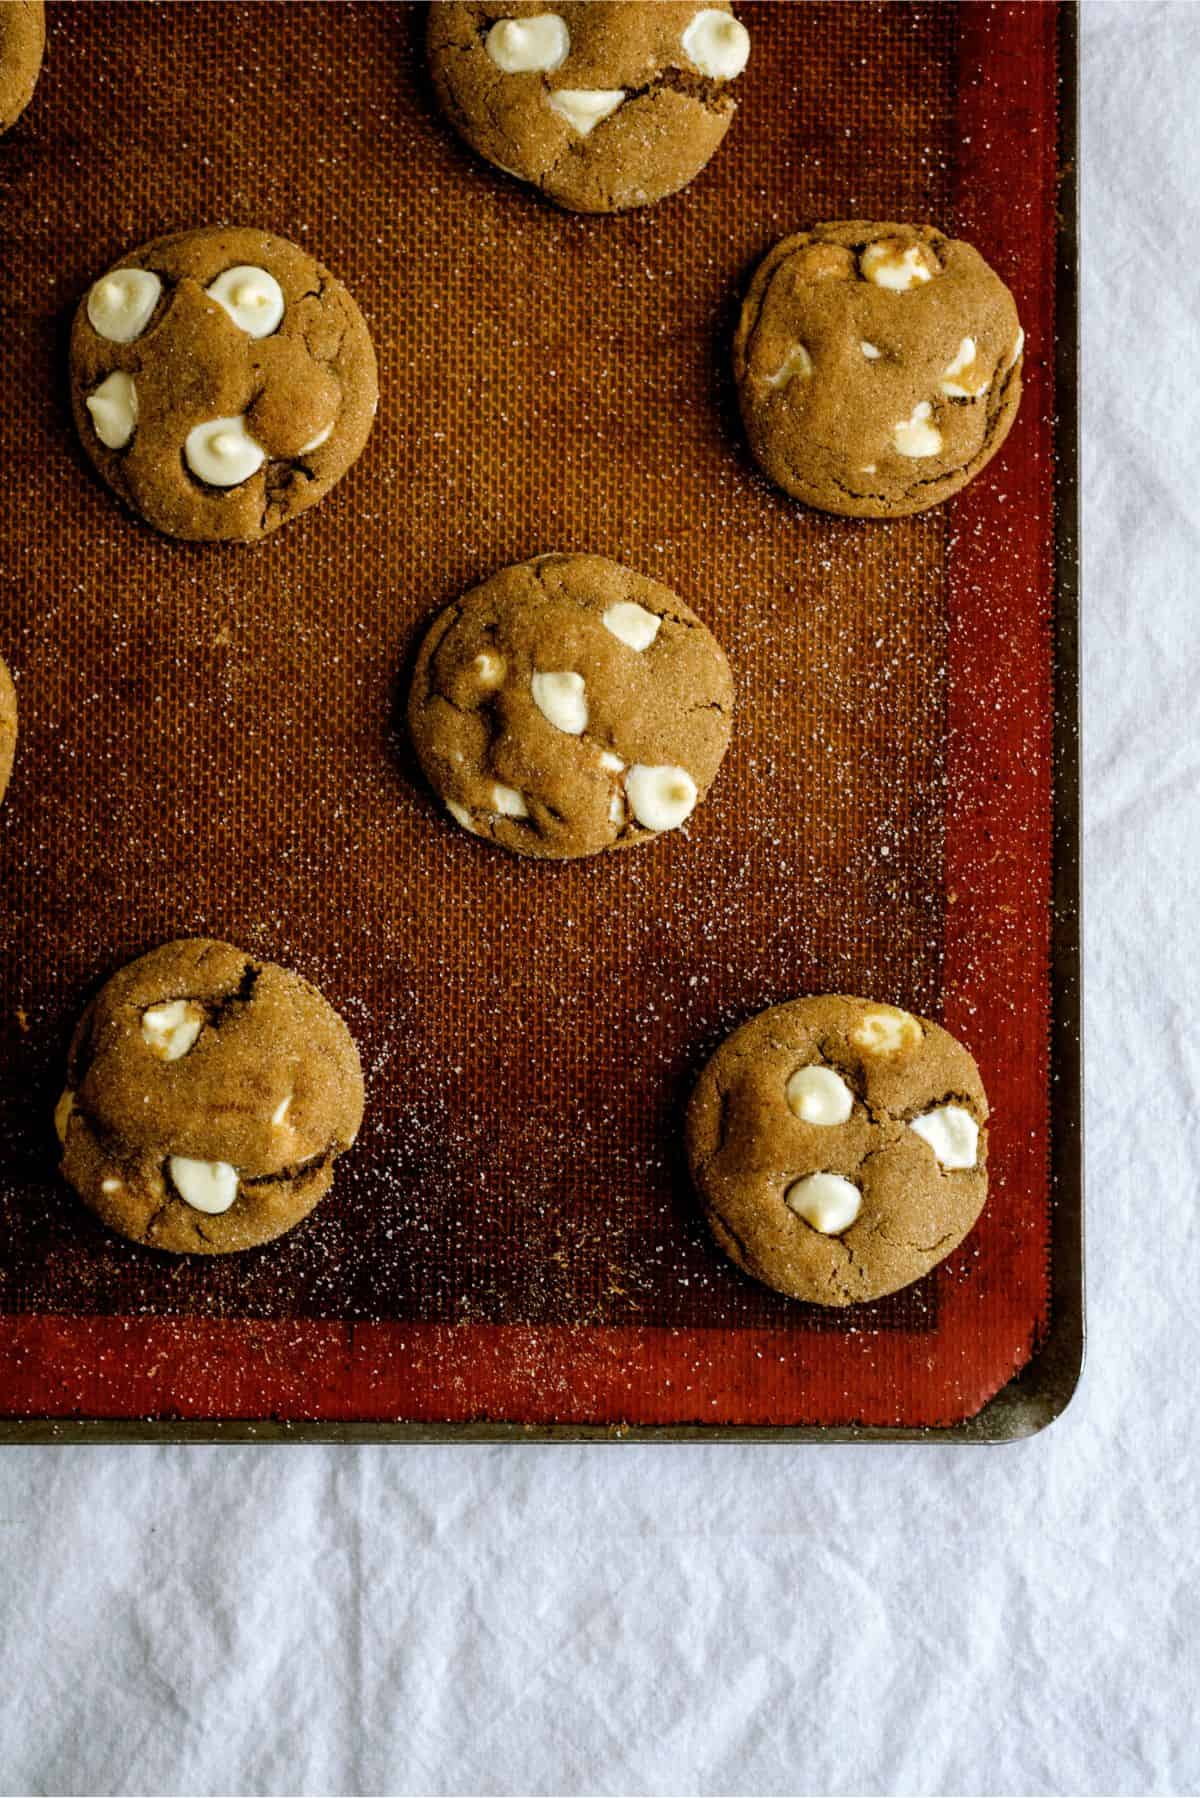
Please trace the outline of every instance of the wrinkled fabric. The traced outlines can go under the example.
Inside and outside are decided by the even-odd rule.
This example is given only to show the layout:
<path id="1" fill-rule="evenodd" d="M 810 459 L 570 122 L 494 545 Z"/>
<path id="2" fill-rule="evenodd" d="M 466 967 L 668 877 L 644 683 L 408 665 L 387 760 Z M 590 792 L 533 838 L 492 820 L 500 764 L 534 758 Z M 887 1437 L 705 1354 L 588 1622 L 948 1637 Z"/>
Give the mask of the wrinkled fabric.
<path id="1" fill-rule="evenodd" d="M 569 1447 L 25 1449 L 0 1454 L 0 1780 L 6 1793 L 1189 1793 L 1200 1787 L 1200 1507 L 1196 1422 L 1200 960 L 1194 952 L 1194 882 L 1200 879 L 1200 692 L 1197 681 L 1200 457 L 1195 70 L 1200 64 L 1200 6 L 1093 4 L 1084 8 L 1085 620 L 1090 1352 L 1083 1385 L 1067 1415 L 1039 1439 L 1000 1448 Z"/>

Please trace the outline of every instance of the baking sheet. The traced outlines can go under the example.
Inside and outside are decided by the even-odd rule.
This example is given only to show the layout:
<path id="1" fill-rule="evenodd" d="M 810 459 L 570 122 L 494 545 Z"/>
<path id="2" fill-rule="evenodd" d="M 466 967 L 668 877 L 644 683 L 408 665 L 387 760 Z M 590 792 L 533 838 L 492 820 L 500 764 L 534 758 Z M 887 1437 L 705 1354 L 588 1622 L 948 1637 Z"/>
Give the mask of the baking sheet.
<path id="1" fill-rule="evenodd" d="M 754 50 L 730 138 L 693 188 L 646 213 L 599 221 L 559 214 L 475 161 L 439 121 L 421 65 L 419 8 L 224 5 L 123 8 L 97 7 L 52 9 L 52 54 L 37 105 L 0 149 L 12 373 L 0 636 L 23 702 L 22 758 L 0 822 L 0 1210 L 6 1241 L 0 1296 L 0 1399 L 11 1416 L 156 1420 L 203 1433 L 223 1419 L 309 1432 L 350 1427 L 944 1429 L 968 1420 L 1046 1342 L 1060 1355 L 1056 1379 L 1010 1393 L 1003 1428 L 1032 1427 L 1068 1384 L 1077 1324 L 1068 1208 L 1051 1204 L 1052 859 L 1056 593 L 1071 617 L 1065 545 L 1056 588 L 1054 389 L 1058 92 L 1054 8 L 751 6 Z M 549 548 L 599 549 L 674 585 L 725 642 L 739 688 L 734 744 L 716 789 L 686 831 L 640 853 L 545 869 L 487 852 L 442 822 L 398 730 L 405 666 L 431 613 L 493 567 Z M 224 218 L 268 225 L 307 244 L 345 279 L 363 307 L 381 358 L 381 418 L 360 465 L 315 513 L 254 550 L 163 543 L 117 509 L 72 442 L 62 374 L 64 322 L 86 282 L 130 245 L 175 226 Z M 49 1119 L 73 1016 L 101 978 L 157 939 L 195 931 L 224 935 L 313 977 L 352 1021 L 369 1074 L 369 1121 L 328 1202 L 284 1244 L 216 1266 L 171 1262 L 107 1237 L 56 1181 Z M 977 1053 L 994 1101 L 992 1202 L 963 1250 L 914 1289 L 845 1316 L 794 1305 L 747 1282 L 713 1252 L 688 1193 L 677 1120 L 693 1074 L 724 1031 L 765 1004 L 826 988 L 866 992 L 942 1016 Z M 810 218 L 855 215 L 929 217 L 973 235 L 1017 293 L 1029 335 L 1027 396 L 1009 444 L 977 484 L 945 511 L 880 527 L 805 514 L 760 479 L 743 451 L 724 363 L 740 285 L 771 241 Z M 1059 1173 L 1071 1178 L 1071 841 L 1065 791 L 1061 817 Z M 1060 640 L 1060 766 L 1070 787 L 1069 643 Z"/>

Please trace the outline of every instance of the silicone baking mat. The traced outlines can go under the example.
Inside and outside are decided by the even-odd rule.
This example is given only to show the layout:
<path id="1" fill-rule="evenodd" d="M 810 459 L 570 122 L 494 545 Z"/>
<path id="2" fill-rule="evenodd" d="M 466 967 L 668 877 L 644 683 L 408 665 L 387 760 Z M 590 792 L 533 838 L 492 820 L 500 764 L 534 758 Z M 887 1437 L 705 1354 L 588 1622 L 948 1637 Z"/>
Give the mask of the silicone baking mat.
<path id="1" fill-rule="evenodd" d="M 651 210 L 607 219 L 565 215 L 475 159 L 439 119 L 422 61 L 424 9 L 377 4 L 52 6 L 49 59 L 33 107 L 0 147 L 0 264 L 5 306 L 0 648 L 17 678 L 22 720 L 17 770 L 0 818 L 0 1410 L 11 1419 L 159 1421 L 178 1431 L 277 1424 L 308 1435 L 370 1427 L 945 1429 L 973 1418 L 1054 1333 L 1051 1118 L 1058 22 L 1053 6 L 747 5 L 753 50 L 728 140 L 692 188 Z M 422 785 L 399 725 L 407 664 L 433 611 L 503 563 L 567 547 L 604 552 L 670 584 L 706 619 L 728 649 L 738 688 L 734 742 L 716 788 L 685 829 L 646 849 L 554 867 L 487 850 L 450 825 Z M 219 220 L 263 225 L 304 243 L 344 278 L 363 307 L 380 355 L 381 413 L 361 463 L 319 508 L 255 548 L 170 543 L 126 515 L 91 473 L 72 435 L 63 368 L 70 310 L 91 279 L 131 246 L 179 226 Z M 161 939 L 219 934 L 313 978 L 351 1022 L 368 1072 L 368 1121 L 327 1202 L 282 1243 L 225 1261 L 172 1260 L 108 1236 L 58 1180 L 51 1117 L 73 1019 L 103 977 Z M 679 1118 L 695 1072 L 726 1031 L 767 1004 L 824 989 L 864 993 L 941 1017 L 977 1054 L 993 1102 L 991 1199 L 978 1229 L 917 1287 L 840 1314 L 794 1304 L 746 1280 L 712 1248 L 688 1190 Z M 808 220 L 849 216 L 933 220 L 976 241 L 1016 292 L 1028 339 L 1025 403 L 1006 449 L 971 489 L 942 511 L 881 526 L 806 513 L 762 480 L 744 452 L 726 365 L 739 292 L 764 249 Z"/>

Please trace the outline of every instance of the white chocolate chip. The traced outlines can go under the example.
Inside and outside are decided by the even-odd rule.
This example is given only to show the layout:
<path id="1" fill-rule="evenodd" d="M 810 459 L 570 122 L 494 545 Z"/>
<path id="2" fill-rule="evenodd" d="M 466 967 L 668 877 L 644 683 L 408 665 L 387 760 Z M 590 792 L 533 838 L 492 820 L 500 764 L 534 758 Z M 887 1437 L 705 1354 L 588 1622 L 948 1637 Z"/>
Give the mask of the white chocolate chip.
<path id="1" fill-rule="evenodd" d="M 879 1056 L 890 1056 L 915 1047 L 922 1039 L 921 1026 L 913 1016 L 899 1009 L 881 1010 L 868 1011 L 850 1033 L 850 1042 L 868 1054 Z"/>
<path id="2" fill-rule="evenodd" d="M 787 1206 L 815 1230 L 825 1235 L 840 1235 L 853 1224 L 861 1208 L 862 1198 L 859 1189 L 849 1180 L 839 1175 L 823 1172 L 810 1175 L 792 1184 L 785 1195 Z"/>
<path id="3" fill-rule="evenodd" d="M 894 292 L 902 292 L 929 281 L 937 271 L 925 246 L 918 243 L 905 246 L 894 238 L 867 245 L 860 256 L 860 268 L 865 278 L 878 286 Z"/>
<path id="4" fill-rule="evenodd" d="M 233 1165 L 220 1161 L 206 1161 L 175 1155 L 168 1159 L 168 1171 L 179 1196 L 192 1208 L 207 1214 L 216 1215 L 229 1211 L 237 1196 L 239 1175 Z"/>
<path id="5" fill-rule="evenodd" d="M 298 453 L 302 456 L 313 452 L 324 445 L 332 435 L 334 428 L 334 421 L 332 421 L 301 447 Z"/>
<path id="6" fill-rule="evenodd" d="M 749 34 L 744 25 L 731 14 L 717 8 L 704 8 L 696 13 L 683 32 L 681 42 L 686 54 L 703 75 L 715 80 L 728 80 L 736 78 L 746 66 L 750 49 Z"/>
<path id="7" fill-rule="evenodd" d="M 139 337 L 152 317 L 162 289 L 162 284 L 158 276 L 149 271 L 135 268 L 124 268 L 104 277 L 90 289 L 87 304 L 89 322 L 100 337 L 112 342 L 129 343 Z"/>
<path id="8" fill-rule="evenodd" d="M 695 782 L 686 770 L 678 766 L 636 764 L 629 771 L 626 781 L 626 793 L 634 816 L 645 828 L 659 832 L 677 827 L 688 818 L 696 805 L 698 794 Z"/>
<path id="9" fill-rule="evenodd" d="M 74 1110 L 74 1092 L 67 1087 L 60 1096 L 54 1112 L 54 1127 L 60 1143 L 65 1144 L 69 1122 Z"/>
<path id="10" fill-rule="evenodd" d="M 973 1169 L 977 1164 L 979 1127 L 974 1118 L 964 1108 L 948 1103 L 911 1121 L 909 1127 L 929 1145 L 941 1167 L 952 1170 Z"/>
<path id="11" fill-rule="evenodd" d="M 860 472 L 867 474 L 873 474 L 877 472 L 877 465 L 873 463 L 868 465 L 862 465 Z"/>
<path id="12" fill-rule="evenodd" d="M 1019 327 L 1009 359 L 1007 367 L 1011 368 L 1022 354 L 1025 343 L 1025 334 L 1023 328 Z"/>
<path id="13" fill-rule="evenodd" d="M 766 377 L 766 385 L 772 388 L 779 388 L 787 385 L 795 378 L 810 378 L 813 372 L 813 363 L 807 348 L 801 344 L 796 344 L 790 349 L 786 358 L 778 370 Z"/>
<path id="14" fill-rule="evenodd" d="M 240 484 L 257 472 L 265 460 L 265 452 L 251 436 L 242 417 L 212 419 L 196 426 L 187 435 L 184 448 L 185 460 L 192 473 L 211 486 L 230 487 Z"/>
<path id="15" fill-rule="evenodd" d="M 643 651 L 652 645 L 661 627 L 662 618 L 635 602 L 625 601 L 611 604 L 602 615 L 602 622 L 608 631 L 627 646 L 636 651 Z"/>
<path id="16" fill-rule="evenodd" d="M 181 999 L 162 1003 L 149 1008 L 142 1013 L 141 1030 L 144 1043 L 156 1057 L 166 1062 L 178 1061 L 193 1047 L 205 1022 L 205 1011 L 193 1001 Z"/>
<path id="17" fill-rule="evenodd" d="M 465 807 L 453 800 L 447 799 L 445 803 L 448 812 L 461 827 L 473 834 L 477 834 L 477 829 L 471 814 Z"/>
<path id="18" fill-rule="evenodd" d="M 967 336 L 962 339 L 958 350 L 955 356 L 944 371 L 944 377 L 952 377 L 965 370 L 974 362 L 976 354 L 976 342 L 972 337 Z"/>
<path id="19" fill-rule="evenodd" d="M 111 449 L 122 449 L 129 441 L 137 424 L 138 406 L 136 387 L 132 378 L 123 371 L 113 371 L 85 400 L 97 436 L 102 444 Z"/>
<path id="20" fill-rule="evenodd" d="M 623 831 L 628 813 L 621 788 L 616 786 L 608 798 L 608 820 L 617 831 Z M 601 750 L 601 767 L 607 775 L 622 775 L 624 771 L 624 763 L 618 755 L 613 755 L 612 750 Z"/>
<path id="21" fill-rule="evenodd" d="M 565 21 L 556 13 L 544 13 L 528 19 L 500 19 L 491 27 L 484 46 L 493 63 L 508 74 L 555 70 L 565 61 L 570 49 L 570 37 Z"/>
<path id="22" fill-rule="evenodd" d="M 550 108 L 581 136 L 588 136 L 598 123 L 612 114 L 621 104 L 626 96 L 624 90 L 577 90 L 561 89 L 547 95 Z"/>
<path id="23" fill-rule="evenodd" d="M 943 447 L 943 439 L 940 431 L 931 421 L 932 408 L 929 400 L 918 403 L 909 419 L 898 422 L 893 429 L 893 446 L 900 455 L 914 459 L 934 456 L 940 453 Z"/>
<path id="24" fill-rule="evenodd" d="M 492 788 L 492 808 L 494 812 L 501 815 L 519 819 L 527 818 L 529 814 L 525 798 L 519 791 L 501 783 L 495 783 Z"/>
<path id="25" fill-rule="evenodd" d="M 551 724 L 566 734 L 579 735 L 586 729 L 589 715 L 584 678 L 576 672 L 535 672 L 531 679 L 531 689 L 534 703 Z"/>
<path id="26" fill-rule="evenodd" d="M 796 1070 L 788 1080 L 785 1091 L 788 1105 L 797 1118 L 806 1123 L 826 1127 L 843 1124 L 850 1116 L 853 1108 L 854 1095 L 848 1085 L 834 1069 L 821 1065 L 811 1065 Z"/>
<path id="27" fill-rule="evenodd" d="M 861 352 L 866 359 L 871 360 L 877 360 L 882 358 L 882 351 L 872 343 L 862 339 L 860 343 Z"/>
<path id="28" fill-rule="evenodd" d="M 205 291 L 228 315 L 236 326 L 253 338 L 262 338 L 274 333 L 284 316 L 285 304 L 283 291 L 275 277 L 265 269 L 254 265 L 239 265 L 224 271 Z"/>
<path id="29" fill-rule="evenodd" d="M 492 652 L 484 651 L 475 656 L 473 667 L 476 677 L 481 685 L 489 689 L 497 688 L 502 684 L 506 672 L 505 663 L 500 656 Z"/>
<path id="30" fill-rule="evenodd" d="M 111 1194 L 121 1190 L 122 1186 L 121 1180 L 115 1177 L 110 1176 L 101 1181 L 101 1191 L 107 1194 Z"/>
<path id="31" fill-rule="evenodd" d="M 291 1095 L 287 1094 L 277 1106 L 271 1116 L 271 1122 L 273 1126 L 280 1127 L 284 1125 L 291 1102 Z"/>
<path id="32" fill-rule="evenodd" d="M 958 352 L 947 367 L 940 382 L 941 391 L 949 397 L 956 398 L 973 399 L 985 393 L 991 382 L 987 379 L 980 379 L 980 372 L 975 370 L 977 347 L 974 338 L 967 336 L 962 339 Z"/>

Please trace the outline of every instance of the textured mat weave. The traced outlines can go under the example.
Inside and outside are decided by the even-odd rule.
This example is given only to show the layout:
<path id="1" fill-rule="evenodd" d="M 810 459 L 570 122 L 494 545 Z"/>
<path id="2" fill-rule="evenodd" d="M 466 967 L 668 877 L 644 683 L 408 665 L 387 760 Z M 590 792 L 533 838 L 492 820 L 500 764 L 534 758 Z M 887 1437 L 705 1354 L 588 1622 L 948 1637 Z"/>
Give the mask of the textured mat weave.
<path id="1" fill-rule="evenodd" d="M 754 50 L 727 143 L 690 190 L 644 213 L 597 221 L 558 213 L 474 159 L 438 118 L 421 63 L 422 11 L 387 5 L 57 7 L 44 82 L 26 123 L 0 147 L 0 252 L 7 403 L 0 414 L 0 646 L 17 676 L 23 717 L 18 769 L 0 820 L 0 1214 L 6 1238 L 0 1308 L 9 1312 L 587 1325 L 674 1325 L 937 1333 L 939 1277 L 851 1319 L 810 1312 L 753 1287 L 713 1253 L 688 1195 L 677 1120 L 694 1071 L 725 1031 L 762 1006 L 806 990 L 860 991 L 939 1015 L 944 992 L 948 513 L 870 527 L 805 513 L 763 483 L 743 451 L 725 362 L 739 286 L 770 242 L 808 219 L 831 216 L 928 217 L 953 227 L 957 31 L 953 6 L 749 6 Z M 687 829 L 650 849 L 554 868 L 483 850 L 442 820 L 397 729 L 405 666 L 431 613 L 498 565 L 554 547 L 604 552 L 674 586 L 716 632 L 731 657 L 739 698 L 733 745 L 716 787 Z M 65 329 L 79 292 L 123 250 L 170 228 L 227 220 L 269 226 L 307 245 L 345 280 L 364 310 L 380 356 L 380 418 L 360 464 L 321 507 L 255 549 L 171 544 L 126 515 L 92 475 L 71 435 L 64 380 Z M 109 1238 L 57 1182 L 50 1117 L 72 1019 L 101 978 L 159 939 L 191 932 L 219 934 L 314 978 L 351 1021 L 368 1071 L 368 1122 L 328 1201 L 283 1244 L 218 1265 L 171 1262 Z M 1045 1190 L 1021 1217 L 1022 1253 L 1045 1264 Z M 1044 793 L 1030 793 L 1016 823 L 1042 832 Z M 988 482 L 1024 455 L 1022 419 Z M 978 1251 L 970 1244 L 941 1278 L 968 1280 Z M 1045 984 L 1036 941 L 1027 960 L 1031 991 Z"/>

